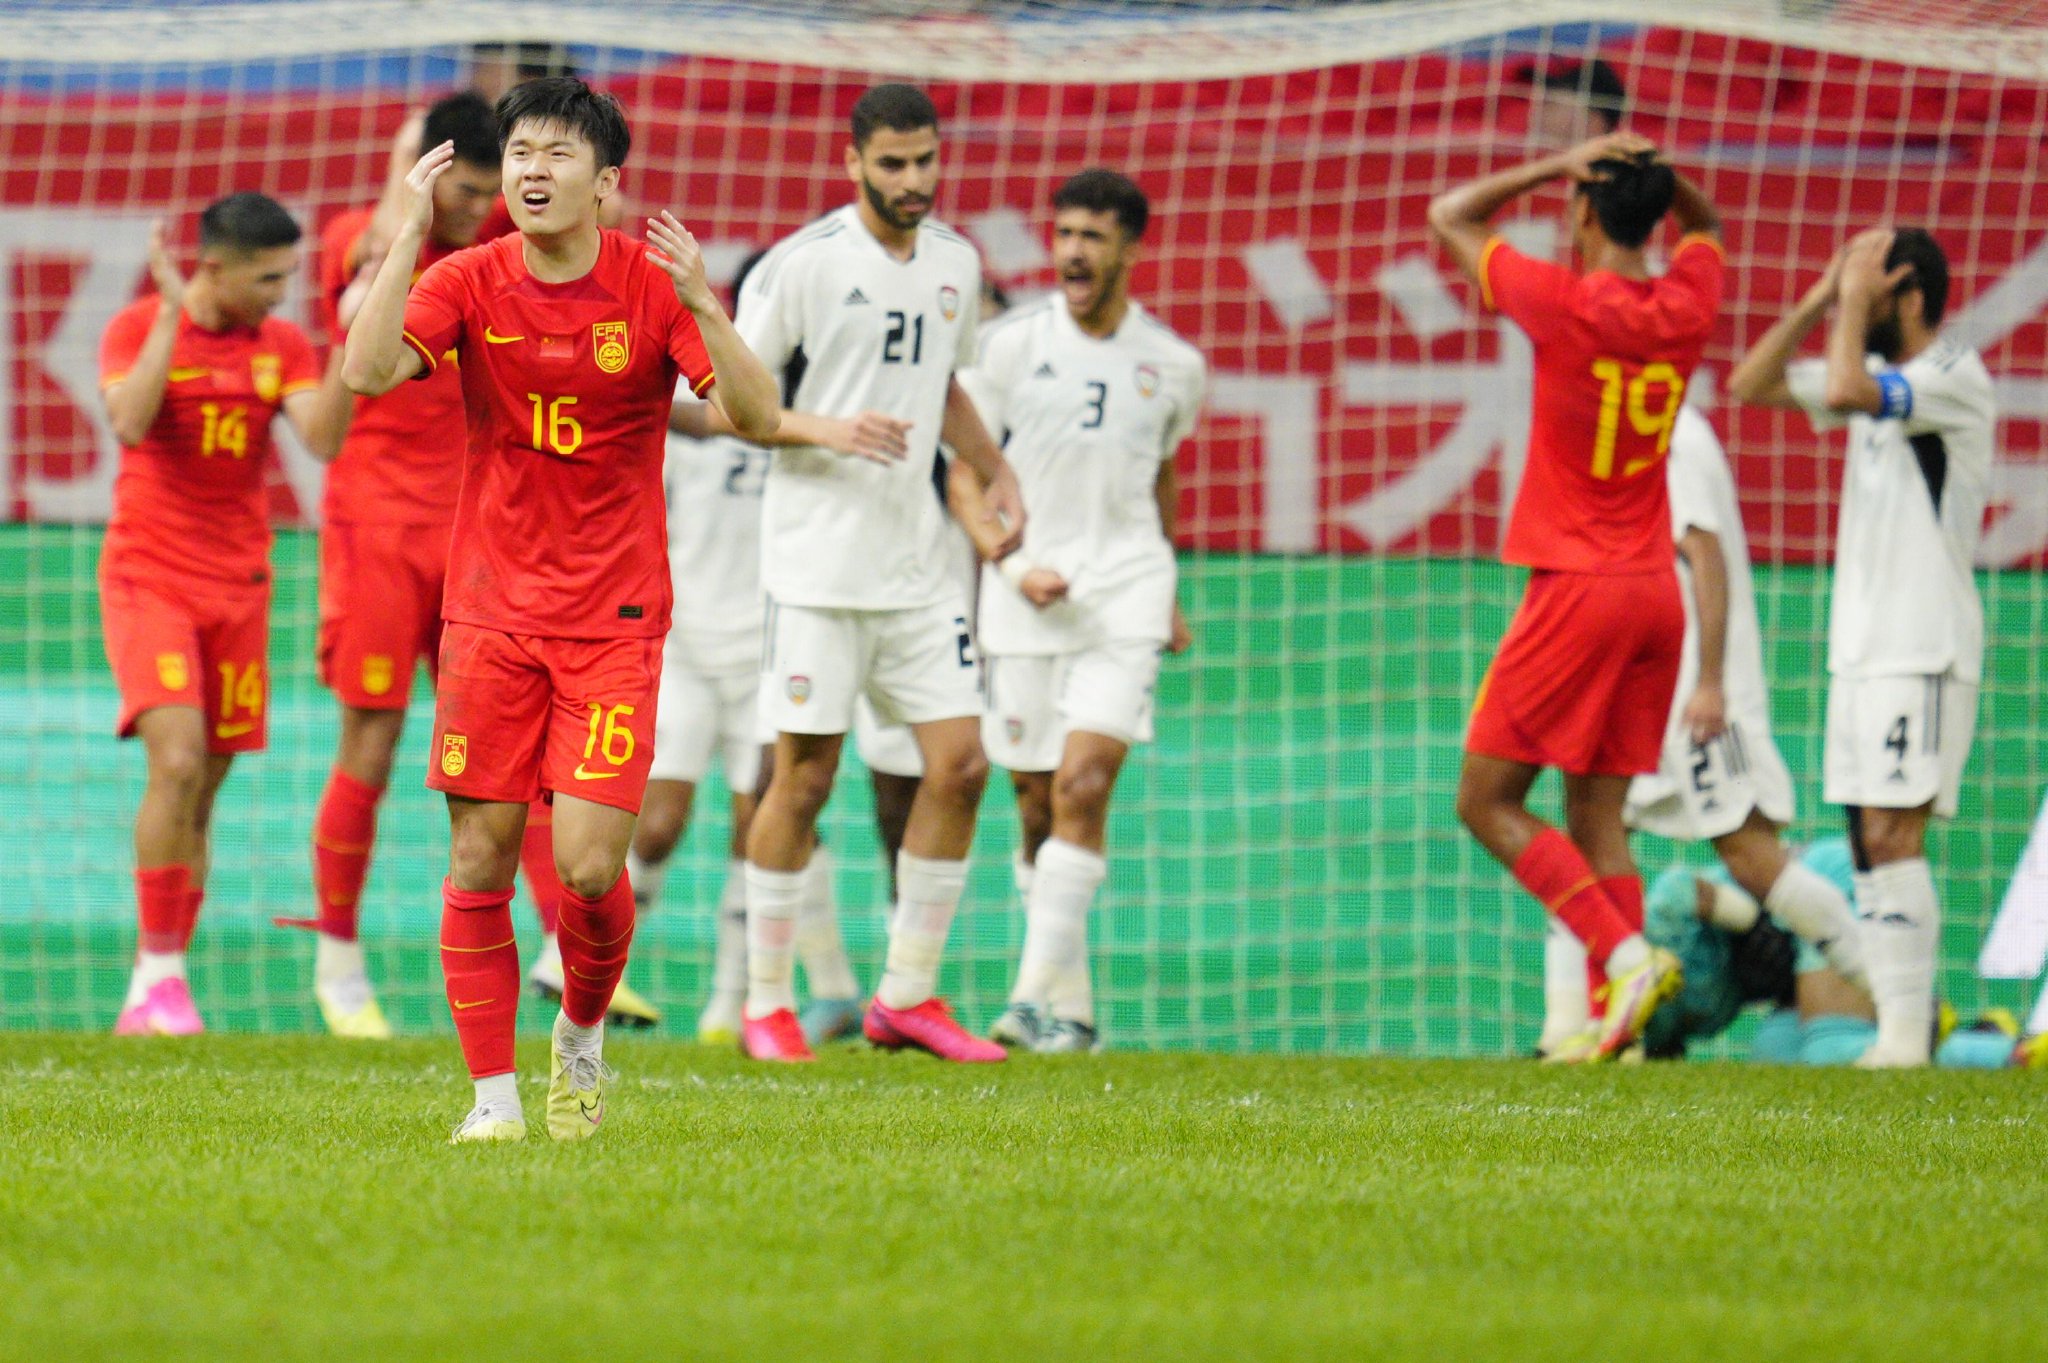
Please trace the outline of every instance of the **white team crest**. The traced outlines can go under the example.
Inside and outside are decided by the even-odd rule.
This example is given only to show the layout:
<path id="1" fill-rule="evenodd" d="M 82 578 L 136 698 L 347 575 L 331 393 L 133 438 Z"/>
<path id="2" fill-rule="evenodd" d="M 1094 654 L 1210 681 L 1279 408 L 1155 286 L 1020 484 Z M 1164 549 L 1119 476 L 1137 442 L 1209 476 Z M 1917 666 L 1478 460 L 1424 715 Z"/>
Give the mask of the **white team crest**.
<path id="1" fill-rule="evenodd" d="M 1005 719 L 1005 731 L 1009 742 L 1014 745 L 1022 742 L 1026 725 L 1021 717 L 1012 716 Z"/>
<path id="2" fill-rule="evenodd" d="M 1135 371 L 1135 383 L 1142 397 L 1149 398 L 1155 395 L 1160 386 L 1161 376 L 1157 368 L 1149 364 L 1139 364 Z"/>
<path id="3" fill-rule="evenodd" d="M 950 322 L 957 318 L 960 305 L 960 295 L 958 290 L 951 286 L 943 286 L 938 294 L 941 312 L 945 320 Z"/>
<path id="4" fill-rule="evenodd" d="M 800 705 L 806 703 L 811 694 L 811 679 L 803 675 L 791 675 L 787 682 L 787 695 L 792 704 Z"/>

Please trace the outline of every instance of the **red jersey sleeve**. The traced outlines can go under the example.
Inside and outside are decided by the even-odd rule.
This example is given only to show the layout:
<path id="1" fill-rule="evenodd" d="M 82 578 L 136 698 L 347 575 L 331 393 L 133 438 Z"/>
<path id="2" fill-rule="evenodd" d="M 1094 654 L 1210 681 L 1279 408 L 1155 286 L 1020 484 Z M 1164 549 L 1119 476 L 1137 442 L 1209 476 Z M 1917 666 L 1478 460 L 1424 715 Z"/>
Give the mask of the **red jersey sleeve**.
<path id="1" fill-rule="evenodd" d="M 703 339 L 693 314 L 678 301 L 673 306 L 668 346 L 668 350 L 693 395 L 702 398 L 715 381 L 715 373 Z"/>
<path id="2" fill-rule="evenodd" d="M 1553 263 L 1525 255 L 1497 235 L 1483 247 L 1478 272 L 1482 301 L 1488 310 L 1502 314 L 1517 323 L 1533 340 L 1547 332 L 1552 322 L 1562 316 L 1575 280 L 1571 272 Z"/>
<path id="3" fill-rule="evenodd" d="M 298 326 L 280 320 L 277 340 L 281 373 L 280 398 L 319 387 L 323 376 L 321 362 L 308 337 Z"/>
<path id="4" fill-rule="evenodd" d="M 111 319 L 103 335 L 100 350 L 100 386 L 103 391 L 124 379 L 138 356 L 155 319 L 157 300 L 154 296 L 144 301 L 148 306 L 137 303 L 124 308 Z"/>
<path id="5" fill-rule="evenodd" d="M 422 359 L 421 375 L 432 374 L 438 367 L 440 357 L 457 346 L 462 336 L 470 283 L 462 264 L 464 253 L 457 253 L 430 266 L 413 284 L 406 303 L 403 339 Z"/>
<path id="6" fill-rule="evenodd" d="M 1719 312 L 1724 284 L 1724 252 L 1718 240 L 1702 234 L 1689 234 L 1682 238 L 1672 257 L 1665 279 L 1685 292 L 1698 309 L 1693 321 L 1700 328 L 1710 328 Z"/>
<path id="7" fill-rule="evenodd" d="M 356 252 L 367 227 L 368 215 L 361 212 L 349 212 L 336 216 L 322 233 L 319 246 L 317 320 L 331 345 L 338 345 L 341 340 L 336 321 L 338 301 L 354 279 L 357 268 Z"/>

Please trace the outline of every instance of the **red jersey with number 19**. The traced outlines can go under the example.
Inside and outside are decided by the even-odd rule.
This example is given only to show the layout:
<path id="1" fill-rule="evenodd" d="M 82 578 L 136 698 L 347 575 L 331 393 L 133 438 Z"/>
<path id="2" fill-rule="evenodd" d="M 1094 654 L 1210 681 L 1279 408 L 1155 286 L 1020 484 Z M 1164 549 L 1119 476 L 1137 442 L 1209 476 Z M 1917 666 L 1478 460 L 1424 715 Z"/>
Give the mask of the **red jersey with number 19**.
<path id="1" fill-rule="evenodd" d="M 1724 280 L 1721 248 L 1709 237 L 1690 234 L 1681 241 L 1663 277 L 1636 281 L 1602 270 L 1581 277 L 1556 264 L 1527 257 L 1496 236 L 1486 247 L 1478 271 L 1484 303 L 1517 323 L 1530 337 L 1534 351 L 1534 398 L 1526 464 L 1503 547 L 1504 561 L 1533 568 L 1596 573 L 1633 573 L 1669 569 L 1673 560 L 1664 464 L 1688 379 L 1700 361 L 1716 319 Z"/>
<path id="2" fill-rule="evenodd" d="M 715 378 L 697 325 L 643 245 L 614 230 L 602 231 L 598 261 L 585 277 L 566 283 L 544 283 L 528 273 L 519 234 L 458 252 L 427 269 L 410 292 L 404 335 L 431 375 L 451 349 L 459 356 L 468 431 L 467 467 L 458 500 L 443 614 L 446 620 L 514 634 L 570 639 L 659 638 L 669 627 L 672 601 L 661 474 L 667 419 L 679 372 L 700 396 Z"/>

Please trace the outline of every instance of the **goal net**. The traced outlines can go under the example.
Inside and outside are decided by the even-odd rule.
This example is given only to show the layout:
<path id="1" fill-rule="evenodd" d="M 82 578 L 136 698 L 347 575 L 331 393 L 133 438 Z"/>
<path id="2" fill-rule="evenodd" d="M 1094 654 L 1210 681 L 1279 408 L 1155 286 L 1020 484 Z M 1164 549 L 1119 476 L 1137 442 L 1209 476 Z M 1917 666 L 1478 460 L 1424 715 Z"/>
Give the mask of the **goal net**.
<path id="1" fill-rule="evenodd" d="M 1716 377 L 1798 294 L 1850 231 L 1880 221 L 1929 224 L 1954 260 L 1952 327 L 1986 350 L 2005 417 L 1982 578 L 1990 646 L 1979 732 L 1960 817 L 1934 838 L 1947 914 L 1942 987 L 1963 1009 L 2028 1000 L 2031 983 L 1980 981 L 1975 958 L 2048 786 L 2048 728 L 2041 719 L 2048 405 L 2047 3 L 1731 1 L 1711 6 L 1476 0 L 1392 3 L 792 4 L 353 0 L 156 4 L 17 3 L 0 13 L 0 517 L 0 1028 L 101 1028 L 111 1023 L 135 945 L 130 828 L 142 782 L 141 752 L 112 738 L 116 700 L 100 643 L 95 565 L 119 454 L 96 401 L 99 330 L 143 282 L 148 224 L 162 216 L 189 255 L 196 209 L 230 190 L 263 189 L 296 210 L 309 230 L 373 200 L 407 112 L 473 79 L 495 43 L 550 43 L 625 104 L 636 135 L 624 182 L 636 205 L 672 207 L 705 242 L 713 273 L 850 197 L 839 159 L 850 102 L 881 77 L 926 84 L 945 117 L 941 215 L 973 238 L 1013 299 L 1048 287 L 1048 196 L 1066 174 L 1099 163 L 1134 174 L 1156 206 L 1137 295 L 1209 356 L 1214 391 L 1181 465 L 1183 594 L 1197 645 L 1163 671 L 1158 742 L 1134 754 L 1112 816 L 1111 878 L 1092 930 L 1105 1033 L 1133 1047 L 1503 1055 L 1529 1046 L 1541 1016 L 1540 913 L 1458 828 L 1451 807 L 1464 715 L 1520 586 L 1493 558 L 1525 437 L 1529 350 L 1511 327 L 1484 317 L 1425 237 L 1426 200 L 1446 185 L 1588 130 L 1595 57 L 1619 79 L 1627 119 L 1700 176 L 1726 215 L 1732 291 L 1696 391 L 1734 460 L 1758 574 L 1779 738 L 1800 785 L 1800 836 L 1836 831 L 1818 800 L 1827 565 L 1842 451 L 1797 423 L 1716 400 Z M 193 985 L 211 1026 L 311 1029 L 310 943 L 268 925 L 309 909 L 312 810 L 336 750 L 337 705 L 313 678 L 319 465 L 288 444 L 277 471 L 270 749 L 239 762 L 220 799 Z M 445 1029 L 435 944 L 446 813 L 421 785 L 431 700 L 421 684 L 383 817 L 362 916 L 372 975 L 401 1031 Z M 726 808 L 714 784 L 637 944 L 630 977 L 686 1031 L 707 983 Z M 1017 827 L 1001 777 L 993 781 L 943 985 L 976 1025 L 1000 1008 L 1022 932 L 1008 870 Z M 870 986 L 879 970 L 885 890 L 864 780 L 849 769 L 826 817 L 854 959 Z M 1550 192 L 1512 210 L 1516 241 L 1556 255 L 1563 199 Z M 1646 871 L 1701 853 L 1639 840 Z"/>

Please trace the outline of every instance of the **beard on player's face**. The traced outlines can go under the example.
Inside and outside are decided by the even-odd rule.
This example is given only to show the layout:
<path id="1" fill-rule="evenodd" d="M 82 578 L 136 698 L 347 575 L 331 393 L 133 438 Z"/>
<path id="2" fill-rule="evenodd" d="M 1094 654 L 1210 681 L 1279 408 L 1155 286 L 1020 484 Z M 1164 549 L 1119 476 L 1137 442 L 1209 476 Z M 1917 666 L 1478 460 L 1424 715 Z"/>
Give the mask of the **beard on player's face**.
<path id="1" fill-rule="evenodd" d="M 896 230 L 907 231 L 915 229 L 931 211 L 932 199 L 930 195 L 916 190 L 903 190 L 891 193 L 863 174 L 861 180 L 863 193 L 872 211 L 885 223 Z"/>
<path id="2" fill-rule="evenodd" d="M 1061 263 L 1059 274 L 1061 290 L 1073 315 L 1085 317 L 1099 312 L 1113 294 L 1124 274 L 1123 264 L 1113 258 L 1090 262 L 1077 254 Z"/>

